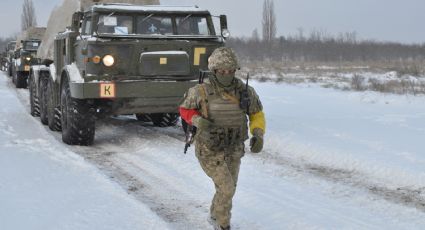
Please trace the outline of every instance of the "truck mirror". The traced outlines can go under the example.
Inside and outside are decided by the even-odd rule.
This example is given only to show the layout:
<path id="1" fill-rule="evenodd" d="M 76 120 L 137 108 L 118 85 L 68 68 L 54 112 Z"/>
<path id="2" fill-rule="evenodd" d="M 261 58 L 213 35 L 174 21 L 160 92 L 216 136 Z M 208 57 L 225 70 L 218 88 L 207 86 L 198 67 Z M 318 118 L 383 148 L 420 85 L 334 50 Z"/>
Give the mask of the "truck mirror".
<path id="1" fill-rule="evenodd" d="M 79 11 L 77 12 L 75 12 L 72 17 L 72 26 L 71 26 L 73 30 L 74 31 L 78 31 L 78 30 L 80 26 L 81 21 L 83 17 L 83 13 Z"/>
<path id="2" fill-rule="evenodd" d="M 220 15 L 220 21 L 221 33 L 224 38 L 228 38 L 230 36 L 230 32 L 228 31 L 227 20 L 227 16 L 225 15 Z"/>
<path id="3" fill-rule="evenodd" d="M 225 15 L 220 15 L 220 24 L 221 30 L 227 29 L 227 16 Z"/>

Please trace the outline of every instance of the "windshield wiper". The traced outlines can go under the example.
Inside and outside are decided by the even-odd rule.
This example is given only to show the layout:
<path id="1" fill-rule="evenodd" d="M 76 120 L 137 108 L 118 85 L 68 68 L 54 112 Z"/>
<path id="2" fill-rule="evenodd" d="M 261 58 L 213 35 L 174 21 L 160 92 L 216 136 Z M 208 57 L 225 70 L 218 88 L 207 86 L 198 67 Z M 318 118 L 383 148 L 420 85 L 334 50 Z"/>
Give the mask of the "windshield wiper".
<path id="1" fill-rule="evenodd" d="M 190 17 L 193 15 L 191 14 L 188 15 L 184 18 L 181 20 L 180 20 L 179 24 L 185 21 Z"/>
<path id="2" fill-rule="evenodd" d="M 104 23 L 105 19 L 105 18 L 113 16 L 115 13 L 116 12 L 112 12 L 112 13 L 108 15 L 103 17 L 103 21 L 100 21 L 100 19 L 97 25 L 101 25 L 99 24 Z"/>
<path id="3" fill-rule="evenodd" d="M 147 16 L 148 17 L 143 18 L 141 22 L 139 23 L 143 23 L 144 22 L 153 16 L 155 14 L 151 14 Z"/>

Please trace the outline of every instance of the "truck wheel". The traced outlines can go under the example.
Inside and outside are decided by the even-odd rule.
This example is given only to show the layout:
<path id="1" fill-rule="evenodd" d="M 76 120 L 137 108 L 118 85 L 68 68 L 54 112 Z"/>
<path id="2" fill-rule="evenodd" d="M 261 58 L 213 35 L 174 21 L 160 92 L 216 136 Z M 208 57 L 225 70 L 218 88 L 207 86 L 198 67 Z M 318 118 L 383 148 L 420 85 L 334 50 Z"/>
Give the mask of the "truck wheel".
<path id="1" fill-rule="evenodd" d="M 16 79 L 15 81 L 16 77 L 16 74 L 18 73 L 12 73 L 11 78 L 12 76 L 12 82 L 15 86 L 16 88 Z"/>
<path id="2" fill-rule="evenodd" d="M 48 124 L 47 107 L 47 96 L 46 98 L 47 84 L 48 80 L 46 77 L 42 77 L 40 80 L 39 87 L 39 98 L 40 106 L 39 104 L 40 110 L 40 120 L 43 125 L 47 125 Z"/>
<path id="3" fill-rule="evenodd" d="M 61 129 L 60 111 L 59 108 L 55 107 L 54 100 L 54 95 L 53 84 L 51 80 L 48 80 L 46 92 L 46 95 L 45 95 L 47 103 L 46 108 L 47 109 L 48 125 L 49 129 L 53 131 L 60 131 Z"/>
<path id="4" fill-rule="evenodd" d="M 8 73 L 9 77 L 12 77 L 12 68 L 10 64 L 8 64 Z"/>
<path id="5" fill-rule="evenodd" d="M 162 127 L 175 126 L 178 120 L 179 116 L 178 114 L 174 113 L 158 113 L 156 114 L 150 114 L 151 119 L 154 125 L 160 127 Z"/>
<path id="6" fill-rule="evenodd" d="M 31 74 L 29 81 L 29 87 L 30 105 L 30 114 L 35 117 L 40 116 L 39 105 L 38 96 L 37 98 L 36 91 L 36 86 L 34 77 Z"/>
<path id="7" fill-rule="evenodd" d="M 138 121 L 146 122 L 150 122 L 151 120 L 150 116 L 147 114 L 136 114 L 136 117 Z"/>
<path id="8" fill-rule="evenodd" d="M 90 111 L 90 107 L 85 100 L 81 100 L 72 98 L 71 95 L 68 81 L 64 80 L 61 91 L 61 116 L 62 138 L 63 142 L 70 145 L 83 145 L 87 146 L 92 144 L 94 139 L 95 131 L 95 119 L 94 114 Z"/>
<path id="9" fill-rule="evenodd" d="M 16 88 L 27 88 L 27 80 L 25 76 L 25 73 L 16 72 L 15 76 L 16 76 L 15 82 Z"/>

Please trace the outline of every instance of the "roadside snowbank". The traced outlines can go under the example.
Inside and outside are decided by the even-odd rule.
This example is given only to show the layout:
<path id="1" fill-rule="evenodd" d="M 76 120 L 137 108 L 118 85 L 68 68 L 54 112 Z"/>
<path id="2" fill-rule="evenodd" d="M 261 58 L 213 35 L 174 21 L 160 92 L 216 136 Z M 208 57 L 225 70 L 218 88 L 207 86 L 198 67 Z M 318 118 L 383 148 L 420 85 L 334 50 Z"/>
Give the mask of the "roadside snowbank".
<path id="1" fill-rule="evenodd" d="M 0 129 L 0 229 L 4 230 L 21 229 L 85 229 L 89 230 L 98 229 L 108 229 L 112 230 L 121 229 L 168 229 L 167 225 L 147 207 L 130 196 L 120 187 L 112 182 L 81 157 L 68 150 L 63 144 L 58 142 L 48 131 L 41 127 L 36 119 L 30 116 L 26 108 L 19 102 L 15 92 L 6 87 L 10 84 L 7 77 L 0 73 Z"/>

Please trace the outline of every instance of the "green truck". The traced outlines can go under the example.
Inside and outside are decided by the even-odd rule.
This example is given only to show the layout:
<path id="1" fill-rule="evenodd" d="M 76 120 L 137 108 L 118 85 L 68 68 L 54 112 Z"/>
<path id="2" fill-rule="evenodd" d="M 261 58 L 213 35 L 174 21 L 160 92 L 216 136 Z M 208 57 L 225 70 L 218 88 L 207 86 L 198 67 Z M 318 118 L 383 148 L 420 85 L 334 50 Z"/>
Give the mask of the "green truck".
<path id="1" fill-rule="evenodd" d="M 30 71 L 30 66 L 40 64 L 39 60 L 36 56 L 36 54 L 41 42 L 39 39 L 30 39 L 28 40 L 24 40 L 20 41 L 21 45 L 18 49 L 14 51 L 14 55 L 12 61 L 11 69 L 10 71 L 12 75 L 12 82 L 15 84 L 16 88 L 27 88 L 27 82 Z"/>
<path id="2" fill-rule="evenodd" d="M 209 55 L 218 47 L 223 46 L 228 34 L 226 16 L 220 15 L 220 28 L 217 33 L 213 23 L 215 18 L 206 10 L 195 7 L 144 6 L 123 4 L 97 4 L 82 12 L 73 13 L 71 24 L 66 31 L 56 35 L 54 42 L 53 60 L 42 60 L 43 65 L 32 66 L 29 81 L 31 115 L 40 117 L 42 123 L 48 125 L 51 130 L 62 131 L 62 141 L 71 145 L 91 145 L 94 140 L 96 119 L 112 115 L 124 115 L 135 114 L 139 120 L 149 119 L 157 126 L 174 126 L 178 120 L 178 105 L 186 90 L 197 83 L 199 72 L 207 69 Z"/>

